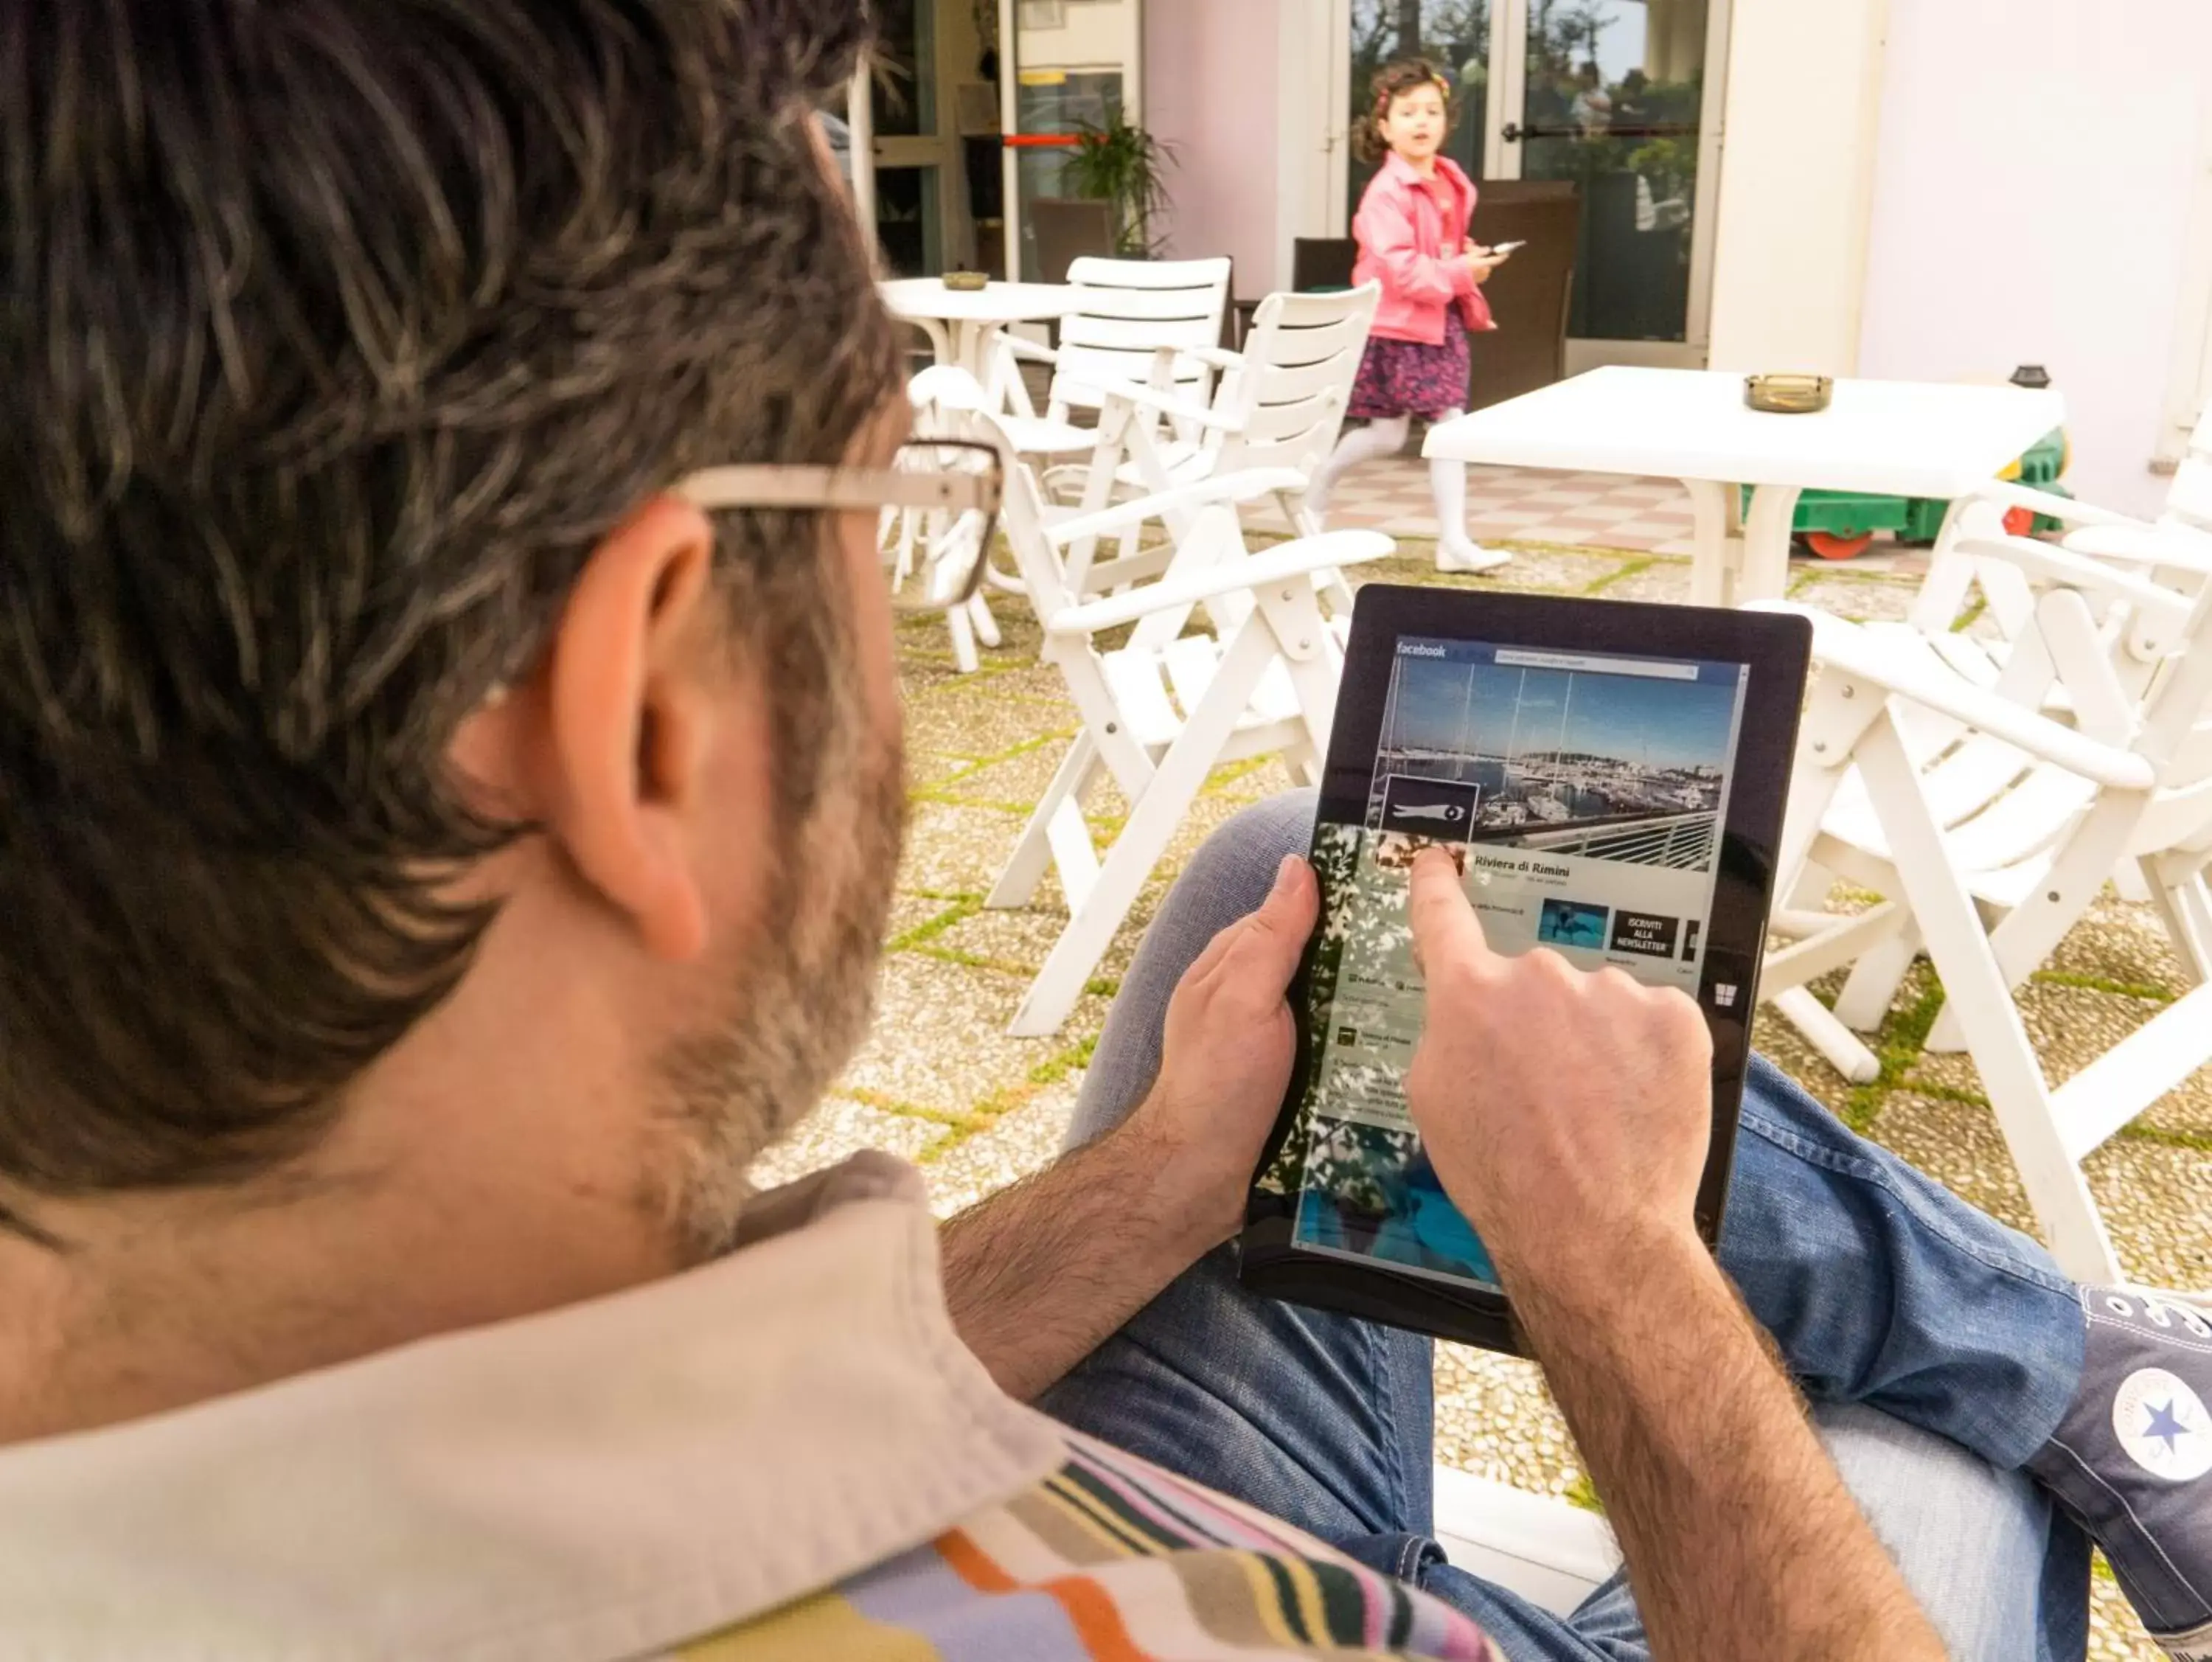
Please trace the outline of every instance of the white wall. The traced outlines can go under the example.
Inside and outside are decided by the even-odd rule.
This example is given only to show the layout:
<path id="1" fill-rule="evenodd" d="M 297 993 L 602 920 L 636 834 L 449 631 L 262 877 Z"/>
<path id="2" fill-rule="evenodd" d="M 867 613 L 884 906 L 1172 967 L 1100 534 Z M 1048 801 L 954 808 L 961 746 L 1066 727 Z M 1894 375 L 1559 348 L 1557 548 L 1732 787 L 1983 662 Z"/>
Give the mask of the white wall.
<path id="1" fill-rule="evenodd" d="M 1857 371 L 1861 307 L 1875 174 L 1875 136 L 1887 116 L 1881 103 L 1887 0 L 1734 0 L 1716 257 L 1710 362 L 1713 368 L 1747 372 L 1810 371 L 1846 375 Z M 1901 0 L 1895 13 L 1949 0 Z"/>
<path id="2" fill-rule="evenodd" d="M 1261 295 L 1273 286 L 1278 259 L 1278 172 L 1276 165 L 1279 31 L 1282 22 L 1278 0 L 1152 0 L 1145 13 L 1145 124 L 1154 136 L 1176 146 L 1179 164 L 1167 177 L 1171 205 L 1164 227 L 1171 258 L 1230 256 L 1236 261 L 1235 286 L 1239 295 Z"/>
<path id="3" fill-rule="evenodd" d="M 2148 471 L 2174 367 L 2188 217 L 2212 77 L 2212 5 L 2192 0 L 1906 0 L 1892 9 L 1859 366 L 1866 375 L 1917 379 L 2003 378 L 2020 362 L 2044 362 L 2067 400 L 2075 455 L 2069 483 L 2086 499 L 2133 512 L 2154 512 L 2165 485 Z"/>

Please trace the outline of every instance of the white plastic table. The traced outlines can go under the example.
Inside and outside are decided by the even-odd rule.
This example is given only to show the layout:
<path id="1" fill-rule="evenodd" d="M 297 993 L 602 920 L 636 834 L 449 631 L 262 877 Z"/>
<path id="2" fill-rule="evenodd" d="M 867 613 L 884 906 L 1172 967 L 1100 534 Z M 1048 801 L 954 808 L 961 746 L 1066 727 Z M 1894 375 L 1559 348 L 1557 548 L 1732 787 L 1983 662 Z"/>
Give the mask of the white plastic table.
<path id="1" fill-rule="evenodd" d="M 1694 604 L 1735 606 L 1784 594 L 1792 521 L 1801 492 L 1809 487 L 1951 501 L 1991 479 L 2064 421 L 2064 403 L 2057 392 L 2013 387 L 1844 380 L 1836 383 L 1831 408 L 1812 415 L 1775 415 L 1744 405 L 1744 377 L 1734 373 L 1619 367 L 1601 368 L 1439 425 L 1429 432 L 1425 454 L 1463 462 L 1681 479 L 1692 500 L 1697 534 L 1691 599 Z"/>
<path id="2" fill-rule="evenodd" d="M 939 362 L 961 367 L 988 387 L 993 376 L 992 350 L 997 334 L 1014 322 L 1055 320 L 1076 310 L 1080 300 L 1073 287 L 1056 284 L 992 283 L 979 291 L 951 290 L 937 277 L 884 280 L 879 290 L 889 309 L 897 317 L 921 326 L 930 338 Z"/>

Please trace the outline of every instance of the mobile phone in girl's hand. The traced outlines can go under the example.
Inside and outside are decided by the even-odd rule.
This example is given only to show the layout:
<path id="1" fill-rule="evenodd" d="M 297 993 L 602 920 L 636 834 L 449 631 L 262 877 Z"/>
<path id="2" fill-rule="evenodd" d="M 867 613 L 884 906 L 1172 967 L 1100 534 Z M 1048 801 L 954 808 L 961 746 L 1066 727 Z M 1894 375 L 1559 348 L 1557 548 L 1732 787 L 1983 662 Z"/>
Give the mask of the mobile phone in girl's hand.
<path id="1" fill-rule="evenodd" d="M 1495 259 L 1509 255 L 1527 245 L 1525 239 L 1504 242 L 1494 246 L 1489 251 L 1489 259 Z"/>

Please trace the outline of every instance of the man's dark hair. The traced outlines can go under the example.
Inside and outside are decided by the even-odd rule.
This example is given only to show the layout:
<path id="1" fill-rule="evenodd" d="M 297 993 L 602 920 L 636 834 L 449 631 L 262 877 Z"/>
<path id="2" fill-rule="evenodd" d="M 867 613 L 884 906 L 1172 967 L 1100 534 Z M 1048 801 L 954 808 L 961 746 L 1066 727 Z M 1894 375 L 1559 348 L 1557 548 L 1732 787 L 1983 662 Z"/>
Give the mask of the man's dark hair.
<path id="1" fill-rule="evenodd" d="M 649 494 L 707 463 L 837 460 L 896 390 L 898 352 L 848 207 L 815 147 L 811 107 L 851 73 L 868 29 L 860 0 L 0 0 L 0 229 L 9 292 L 0 326 L 0 1222 L 21 1197 L 233 1180 L 299 1152 L 327 1123 L 345 1084 L 453 989 L 489 916 L 441 901 L 456 872 L 513 833 L 464 807 L 444 764 L 454 728 L 497 684 L 529 670 L 590 550 Z M 826 542 L 816 516 L 727 515 L 720 562 L 758 649 L 776 652 L 776 615 L 830 596 Z"/>

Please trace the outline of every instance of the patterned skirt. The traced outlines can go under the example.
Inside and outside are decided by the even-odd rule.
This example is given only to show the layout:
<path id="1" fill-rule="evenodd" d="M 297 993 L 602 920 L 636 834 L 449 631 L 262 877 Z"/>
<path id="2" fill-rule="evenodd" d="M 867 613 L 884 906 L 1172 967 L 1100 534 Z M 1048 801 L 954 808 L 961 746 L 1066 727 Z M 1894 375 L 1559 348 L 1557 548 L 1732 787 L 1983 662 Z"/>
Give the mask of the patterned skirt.
<path id="1" fill-rule="evenodd" d="M 1467 406 L 1471 360 L 1468 338 L 1455 319 L 1448 320 L 1443 343 L 1437 344 L 1376 337 L 1369 340 L 1353 387 L 1347 414 L 1358 419 L 1385 419 L 1411 415 L 1430 419 Z"/>

